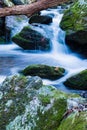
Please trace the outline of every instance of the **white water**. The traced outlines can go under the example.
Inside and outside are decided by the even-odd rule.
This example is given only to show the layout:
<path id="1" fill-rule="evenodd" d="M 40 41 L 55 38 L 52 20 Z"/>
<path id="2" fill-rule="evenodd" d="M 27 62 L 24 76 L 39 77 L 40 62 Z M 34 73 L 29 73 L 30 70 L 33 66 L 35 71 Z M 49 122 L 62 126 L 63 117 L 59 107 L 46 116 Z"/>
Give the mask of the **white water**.
<path id="1" fill-rule="evenodd" d="M 44 84 L 54 84 L 61 89 L 66 89 L 64 90 L 68 91 L 62 84 L 62 82 L 66 80 L 66 79 L 72 75 L 73 75 L 87 68 L 87 61 L 86 59 L 82 59 L 77 55 L 72 53 L 65 44 L 64 37 L 65 37 L 65 33 L 59 28 L 59 24 L 61 20 L 63 14 L 59 14 L 59 9 L 51 9 L 53 10 L 43 11 L 42 10 L 42 14 L 54 15 L 52 24 L 50 25 L 40 25 L 40 27 L 33 27 L 48 37 L 52 39 L 52 51 L 48 53 L 44 53 L 40 51 L 32 51 L 34 52 L 26 51 L 22 50 L 21 48 L 14 44 L 4 45 L 0 45 L 0 82 L 2 82 L 6 76 L 11 75 L 18 73 L 18 71 L 31 64 L 44 64 L 63 67 L 67 70 L 68 73 L 64 77 L 59 79 L 59 80 L 54 81 L 44 80 Z M 19 28 L 23 29 L 23 25 L 24 23 L 24 26 L 28 24 L 25 21 L 23 24 L 20 24 Z M 14 30 L 18 29 L 17 30 L 17 31 L 19 30 L 18 27 L 18 22 L 17 25 Z"/>

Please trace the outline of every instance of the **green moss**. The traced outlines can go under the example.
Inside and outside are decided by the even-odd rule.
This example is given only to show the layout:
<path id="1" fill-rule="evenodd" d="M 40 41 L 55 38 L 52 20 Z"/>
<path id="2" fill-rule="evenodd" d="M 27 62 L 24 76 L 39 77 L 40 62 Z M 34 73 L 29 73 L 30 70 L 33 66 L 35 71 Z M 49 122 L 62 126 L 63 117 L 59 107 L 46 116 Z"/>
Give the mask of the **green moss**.
<path id="1" fill-rule="evenodd" d="M 57 130 L 87 130 L 87 118 L 86 120 L 87 116 L 87 112 L 83 112 L 76 114 L 77 113 L 73 113 L 68 117 L 61 122 L 61 124 Z"/>
<path id="2" fill-rule="evenodd" d="M 57 79 L 63 76 L 65 71 L 63 68 L 50 66 L 37 64 L 38 65 L 31 65 L 25 68 L 21 73 L 23 73 L 25 75 L 29 75 L 33 76 L 37 75 L 41 77 L 42 78 L 47 78 L 53 80 Z"/>
<path id="3" fill-rule="evenodd" d="M 27 26 L 23 28 L 22 31 L 13 37 L 12 40 L 14 42 L 24 49 L 29 50 L 37 50 L 35 49 L 39 50 L 43 50 L 46 51 L 50 50 L 51 46 L 49 45 L 51 44 L 49 39 L 45 37 L 40 33 L 37 31 L 33 29 L 29 26 Z"/>
<path id="4" fill-rule="evenodd" d="M 27 78 L 26 78 L 23 76 L 14 76 L 14 77 L 9 80 L 10 79 L 7 79 L 4 81 L 2 87 L 3 85 L 3 96 L 0 100 L 0 120 L 1 118 L 0 125 L 0 129 L 2 130 L 6 130 L 5 128 L 7 124 L 13 120 L 16 116 L 23 114 L 23 113 L 25 109 L 25 104 L 26 100 L 28 103 L 30 100 L 30 99 L 27 95 L 27 90 L 24 89 L 24 86 L 25 88 L 28 81 Z M 8 105 L 7 105 L 10 100 L 12 103 Z M 19 90 L 16 90 L 17 89 Z"/>
<path id="5" fill-rule="evenodd" d="M 60 24 L 60 27 L 68 33 L 66 34 L 69 34 L 76 31 L 83 30 L 87 28 L 87 22 L 86 18 L 87 14 L 87 5 L 86 4 L 82 4 L 82 6 L 78 1 L 74 3 L 69 9 L 65 11 L 64 15 Z"/>
<path id="6" fill-rule="evenodd" d="M 66 86 L 77 89 L 81 89 L 85 90 L 83 89 L 87 90 L 87 69 L 85 70 L 84 70 L 77 74 L 67 79 L 64 83 Z"/>
<path id="7" fill-rule="evenodd" d="M 58 127 L 62 119 L 62 117 L 66 109 L 66 100 L 62 99 L 58 99 L 60 100 L 55 100 L 52 107 L 46 111 L 42 112 L 39 108 L 38 110 L 38 114 L 39 120 L 38 118 L 36 122 L 37 126 L 33 129 L 36 130 L 57 130 Z"/>
<path id="8" fill-rule="evenodd" d="M 25 39 L 19 35 L 21 34 L 20 33 L 16 35 L 11 39 L 15 42 L 15 39 L 17 43 L 18 41 L 19 45 L 22 41 L 24 43 L 29 43 L 29 40 Z M 21 42 L 20 42 L 20 41 L 21 41 Z"/>
<path id="9" fill-rule="evenodd" d="M 43 96 L 45 95 L 39 95 L 39 97 L 38 97 L 41 102 L 43 106 L 48 106 L 46 105 L 50 104 L 51 97 L 49 95 Z"/>

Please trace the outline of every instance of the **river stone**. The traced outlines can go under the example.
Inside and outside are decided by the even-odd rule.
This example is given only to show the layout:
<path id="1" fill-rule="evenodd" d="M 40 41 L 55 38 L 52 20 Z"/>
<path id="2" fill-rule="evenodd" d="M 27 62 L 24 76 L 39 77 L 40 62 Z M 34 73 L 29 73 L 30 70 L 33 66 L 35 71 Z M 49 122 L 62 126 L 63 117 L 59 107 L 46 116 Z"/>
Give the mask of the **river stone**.
<path id="1" fill-rule="evenodd" d="M 60 21 L 60 26 L 65 32 L 66 30 L 66 36 L 65 40 L 67 45 L 69 46 L 71 50 L 73 50 L 86 57 L 87 57 L 87 2 L 85 0 L 81 1 L 83 0 L 78 0 L 72 4 L 69 9 L 65 11 L 64 15 L 61 22 Z"/>
<path id="2" fill-rule="evenodd" d="M 48 16 L 43 16 L 36 15 L 32 16 L 29 20 L 29 22 L 30 24 L 35 23 L 45 24 L 49 24 L 52 23 L 52 17 Z"/>
<path id="3" fill-rule="evenodd" d="M 41 78 L 37 77 L 33 77 L 29 76 L 27 77 L 23 76 L 19 76 L 15 75 L 16 76 L 8 77 L 7 77 L 0 87 L 0 120 L 1 118 L 0 125 L 0 130 L 32 130 L 30 129 L 37 130 L 57 130 L 57 129 L 66 110 L 67 104 L 67 100 L 66 100 L 68 95 L 58 90 L 51 86 L 44 86 L 42 83 L 42 82 Z"/>
<path id="4" fill-rule="evenodd" d="M 14 42 L 21 47 L 26 50 L 38 50 L 47 51 L 51 49 L 50 40 L 37 31 L 28 26 L 27 26 L 23 28 L 21 32 L 15 35 L 12 39 L 13 43 Z"/>
<path id="5" fill-rule="evenodd" d="M 66 86 L 74 89 L 83 90 L 87 90 L 87 69 L 85 70 L 84 70 L 77 74 L 67 79 L 64 83 Z"/>
<path id="6" fill-rule="evenodd" d="M 31 65 L 25 68 L 21 73 L 26 76 L 27 75 L 36 76 L 36 75 L 41 77 L 42 78 L 49 79 L 53 80 L 58 79 L 63 76 L 64 76 L 65 70 L 64 68 L 51 66 L 45 65 L 35 64 L 37 65 Z"/>

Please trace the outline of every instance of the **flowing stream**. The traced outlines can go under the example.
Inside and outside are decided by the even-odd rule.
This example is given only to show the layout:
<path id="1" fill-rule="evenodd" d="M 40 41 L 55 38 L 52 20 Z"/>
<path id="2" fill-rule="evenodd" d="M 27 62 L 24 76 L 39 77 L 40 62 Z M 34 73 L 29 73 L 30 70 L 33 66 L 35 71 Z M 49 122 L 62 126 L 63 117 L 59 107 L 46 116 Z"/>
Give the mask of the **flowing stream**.
<path id="1" fill-rule="evenodd" d="M 44 84 L 49 84 L 54 85 L 60 89 L 67 92 L 72 92 L 76 90 L 70 90 L 63 85 L 63 81 L 64 81 L 69 77 L 87 68 L 87 60 L 85 59 L 81 59 L 79 55 L 76 54 L 71 52 L 66 45 L 65 42 L 64 37 L 65 39 L 65 32 L 60 29 L 59 24 L 63 15 L 63 14 L 58 12 L 60 12 L 59 6 L 57 9 L 49 9 L 45 11 L 42 11 L 42 15 L 51 15 L 53 16 L 53 20 L 52 24 L 48 25 L 42 25 L 34 26 L 34 30 L 35 29 L 39 31 L 51 39 L 52 46 L 52 50 L 49 52 L 48 53 L 40 51 L 41 50 L 30 51 L 26 51 L 22 49 L 15 44 L 14 43 L 6 45 L 0 45 L 0 82 L 2 82 L 5 78 L 7 76 L 18 74 L 18 72 L 27 66 L 33 64 L 44 64 L 52 66 L 58 66 L 63 67 L 66 69 L 67 73 L 66 75 L 58 80 L 53 81 L 47 80 L 43 80 Z M 13 24 L 13 23 L 8 26 L 12 26 L 13 30 L 12 35 L 13 35 L 20 31 L 23 27 L 23 26 L 28 25 L 27 19 L 25 19 L 20 22 Z M 15 18 L 13 16 L 9 18 L 6 20 L 8 21 Z M 14 21 L 13 19 L 12 23 Z"/>

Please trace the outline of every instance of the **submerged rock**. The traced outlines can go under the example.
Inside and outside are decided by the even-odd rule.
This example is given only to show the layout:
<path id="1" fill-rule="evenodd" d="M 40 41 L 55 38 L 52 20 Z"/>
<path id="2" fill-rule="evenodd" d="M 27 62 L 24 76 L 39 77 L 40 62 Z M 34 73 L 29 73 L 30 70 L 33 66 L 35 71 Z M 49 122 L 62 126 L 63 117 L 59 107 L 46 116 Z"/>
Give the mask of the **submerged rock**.
<path id="1" fill-rule="evenodd" d="M 74 89 L 83 90 L 87 90 L 87 69 L 85 70 L 84 70 L 77 74 L 67 79 L 64 83 L 66 86 Z"/>
<path id="2" fill-rule="evenodd" d="M 24 27 L 20 33 L 16 35 L 12 38 L 13 42 L 14 42 L 24 49 L 27 50 L 40 50 L 47 51 L 51 49 L 50 40 L 37 31 L 28 26 L 27 26 L 25 27 Z"/>
<path id="3" fill-rule="evenodd" d="M 64 76 L 65 70 L 64 68 L 57 67 L 45 65 L 36 64 L 38 65 L 31 65 L 27 67 L 21 72 L 23 75 L 27 75 L 36 76 L 37 75 L 41 77 L 42 78 L 44 78 L 54 80 L 59 78 L 63 76 Z"/>
<path id="4" fill-rule="evenodd" d="M 72 4 L 69 9 L 65 11 L 64 15 L 60 24 L 60 27 L 64 30 L 66 31 L 66 36 L 65 41 L 66 39 L 66 44 L 73 50 L 79 53 L 79 54 L 83 54 L 82 55 L 87 57 L 87 50 L 86 52 L 87 48 L 87 2 L 84 1 L 86 0 L 80 1 L 82 0 L 78 0 Z"/>
<path id="5" fill-rule="evenodd" d="M 29 22 L 30 24 L 35 23 L 45 24 L 49 24 L 52 23 L 52 17 L 48 16 L 43 16 L 36 15 L 32 16 L 29 20 Z"/>

